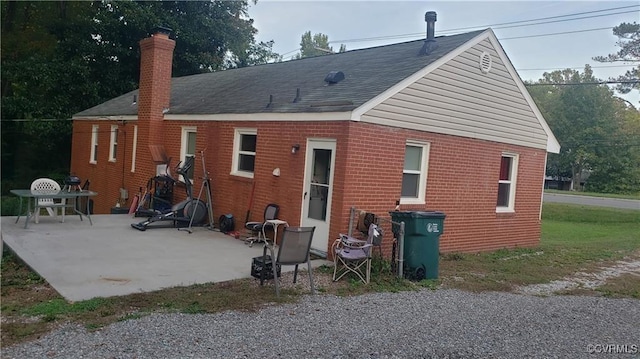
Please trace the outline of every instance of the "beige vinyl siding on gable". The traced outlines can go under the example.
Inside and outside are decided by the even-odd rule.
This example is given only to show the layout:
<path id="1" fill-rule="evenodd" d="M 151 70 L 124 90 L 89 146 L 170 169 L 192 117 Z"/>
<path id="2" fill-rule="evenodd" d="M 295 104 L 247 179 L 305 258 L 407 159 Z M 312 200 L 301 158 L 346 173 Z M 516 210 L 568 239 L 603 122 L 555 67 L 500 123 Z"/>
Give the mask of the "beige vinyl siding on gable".
<path id="1" fill-rule="evenodd" d="M 434 70 L 365 113 L 361 117 L 362 121 L 440 133 L 545 149 L 547 145 L 547 135 L 496 51 L 489 40 L 486 39 Z M 490 72 L 486 75 L 480 71 L 479 59 L 482 52 L 490 53 L 493 61 Z"/>

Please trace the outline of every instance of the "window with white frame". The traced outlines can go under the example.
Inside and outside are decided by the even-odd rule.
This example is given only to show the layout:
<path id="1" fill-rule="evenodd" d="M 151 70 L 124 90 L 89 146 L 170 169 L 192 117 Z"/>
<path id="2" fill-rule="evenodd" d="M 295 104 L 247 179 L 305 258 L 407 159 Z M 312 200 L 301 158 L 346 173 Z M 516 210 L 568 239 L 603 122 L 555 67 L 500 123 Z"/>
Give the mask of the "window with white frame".
<path id="1" fill-rule="evenodd" d="M 253 178 L 254 174 L 256 153 L 257 135 L 257 129 L 236 129 L 234 137 L 234 148 L 231 174 L 244 177 Z"/>
<path id="2" fill-rule="evenodd" d="M 182 165 L 186 164 L 187 157 L 195 157 L 196 153 L 196 141 L 197 127 L 182 127 L 181 153 L 181 157 Z M 195 165 L 188 170 L 187 175 L 193 183 L 194 169 Z"/>
<path id="3" fill-rule="evenodd" d="M 113 125 L 111 126 L 110 135 L 110 146 L 109 161 L 114 162 L 116 161 L 117 150 L 118 138 L 118 127 L 117 125 Z"/>
<path id="4" fill-rule="evenodd" d="M 424 204 L 426 197 L 426 190 L 427 174 L 429 151 L 429 143 L 416 142 L 412 141 L 407 141 L 405 148 L 405 155 L 402 180 L 401 200 L 400 201 L 401 204 Z"/>
<path id="5" fill-rule="evenodd" d="M 518 162 L 518 155 L 516 154 L 503 153 L 501 157 L 499 179 L 496 212 L 513 212 L 514 210 L 516 185 Z"/>
<path id="6" fill-rule="evenodd" d="M 93 125 L 92 127 L 91 138 L 90 159 L 90 163 L 97 163 L 98 145 L 98 141 L 99 125 Z"/>

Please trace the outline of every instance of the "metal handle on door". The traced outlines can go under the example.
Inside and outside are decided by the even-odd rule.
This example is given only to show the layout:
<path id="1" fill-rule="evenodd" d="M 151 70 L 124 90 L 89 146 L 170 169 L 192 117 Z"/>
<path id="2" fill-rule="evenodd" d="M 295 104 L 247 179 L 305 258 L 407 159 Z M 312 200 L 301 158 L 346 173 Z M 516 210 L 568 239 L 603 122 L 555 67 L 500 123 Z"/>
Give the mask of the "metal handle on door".
<path id="1" fill-rule="evenodd" d="M 308 192 L 304 192 L 303 200 L 304 199 L 306 199 L 307 193 Z"/>

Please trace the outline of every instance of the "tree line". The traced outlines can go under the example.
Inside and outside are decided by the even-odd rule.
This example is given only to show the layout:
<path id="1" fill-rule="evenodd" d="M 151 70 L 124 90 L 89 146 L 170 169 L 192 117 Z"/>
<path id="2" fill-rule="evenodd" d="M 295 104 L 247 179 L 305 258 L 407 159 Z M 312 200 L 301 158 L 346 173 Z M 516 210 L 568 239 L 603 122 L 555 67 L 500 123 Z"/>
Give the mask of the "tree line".
<path id="1" fill-rule="evenodd" d="M 0 6 L 2 17 L 1 49 L 2 163 L 3 192 L 12 187 L 24 187 L 34 178 L 44 175 L 59 179 L 67 175 L 70 161 L 71 127 L 70 119 L 73 114 L 135 89 L 138 85 L 140 56 L 138 43 L 155 27 L 164 26 L 173 29 L 172 37 L 177 40 L 174 53 L 173 76 L 182 76 L 247 66 L 278 60 L 280 56 L 272 50 L 273 42 L 258 42 L 255 38 L 257 31 L 248 15 L 248 1 L 1 1 Z"/>
<path id="2" fill-rule="evenodd" d="M 640 193 L 640 113 L 635 105 L 615 96 L 613 89 L 604 84 L 600 84 L 601 80 L 594 77 L 590 66 L 586 65 L 582 73 L 571 69 L 560 70 L 544 74 L 537 82 L 528 84 L 528 89 L 533 98 L 561 145 L 561 154 L 549 154 L 546 172 L 547 176 L 572 179 L 572 190 L 608 193 Z M 639 90 L 640 58 L 640 24 L 623 23 L 613 29 L 613 34 L 620 38 L 617 44 L 620 48 L 617 53 L 594 57 L 595 61 L 608 62 L 621 61 L 638 63 L 633 69 L 609 81 L 618 82 L 614 89 L 622 93 Z"/>

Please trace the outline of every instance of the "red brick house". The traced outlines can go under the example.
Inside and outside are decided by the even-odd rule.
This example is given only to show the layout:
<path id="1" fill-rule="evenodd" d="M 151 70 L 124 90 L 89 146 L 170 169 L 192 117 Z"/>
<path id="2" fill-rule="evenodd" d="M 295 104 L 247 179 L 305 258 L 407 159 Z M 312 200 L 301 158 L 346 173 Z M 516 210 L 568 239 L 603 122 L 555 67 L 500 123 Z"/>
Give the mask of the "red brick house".
<path id="1" fill-rule="evenodd" d="M 83 179 L 91 179 L 91 188 L 99 193 L 94 206 L 95 213 L 108 213 L 120 197 L 121 188 L 128 190 L 129 198 L 157 172 L 152 149 L 162 147 L 173 162 L 204 150 L 207 168 L 212 177 L 214 215 L 232 213 L 240 230 L 252 192 L 251 220 L 260 220 L 267 203 L 278 203 L 281 208 L 279 217 L 294 225 L 316 225 L 313 248 L 325 253 L 339 232 L 346 232 L 352 205 L 384 216 L 400 202 L 400 210 L 438 210 L 446 213 L 445 230 L 441 240 L 441 251 L 477 251 L 508 247 L 537 245 L 540 237 L 540 215 L 547 152 L 558 153 L 559 145 L 491 29 L 450 36 L 433 37 L 433 25 L 426 39 L 291 61 L 175 78 L 171 78 L 173 40 L 160 31 L 142 41 L 140 89 L 73 115 L 72 171 Z M 194 189 L 200 188 L 201 160 L 196 158 Z M 388 239 L 382 248 L 389 254 L 391 243 Z"/>

